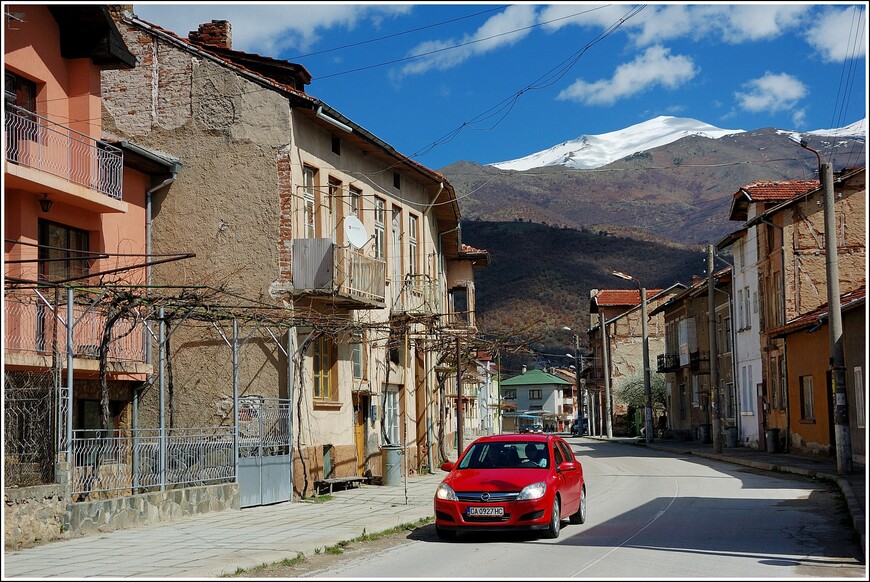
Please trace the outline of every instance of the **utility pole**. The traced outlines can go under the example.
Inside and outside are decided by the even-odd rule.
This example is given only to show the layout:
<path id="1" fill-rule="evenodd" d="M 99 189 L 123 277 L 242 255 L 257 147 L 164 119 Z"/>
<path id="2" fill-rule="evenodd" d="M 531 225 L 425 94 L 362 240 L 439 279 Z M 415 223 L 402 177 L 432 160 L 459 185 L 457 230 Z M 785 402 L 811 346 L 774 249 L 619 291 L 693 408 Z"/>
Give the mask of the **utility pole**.
<path id="1" fill-rule="evenodd" d="M 708 329 L 710 352 L 710 373 L 711 395 L 710 403 L 712 411 L 712 429 L 713 451 L 717 453 L 722 453 L 722 444 L 720 434 L 720 421 L 718 375 L 718 357 L 715 314 L 715 283 L 713 270 L 714 266 L 714 253 L 712 245 L 708 245 L 708 259 L 707 263 L 708 277 Z"/>
<path id="2" fill-rule="evenodd" d="M 456 340 L 456 381 L 457 403 L 457 409 L 456 413 L 457 421 L 457 456 L 461 455 L 463 448 L 463 423 L 464 425 L 463 413 L 461 373 L 461 358 L 460 339 L 457 335 Z"/>
<path id="3" fill-rule="evenodd" d="M 828 305 L 828 320 L 831 356 L 830 360 L 831 376 L 833 382 L 835 437 L 838 474 L 852 473 L 852 460 L 851 441 L 846 393 L 844 349 L 842 335 L 843 331 L 840 298 L 839 276 L 833 184 L 833 172 L 831 164 L 824 163 L 820 165 L 820 177 L 824 191 L 825 246 Z"/>
<path id="4" fill-rule="evenodd" d="M 609 350 L 609 341 L 607 337 L 607 330 L 605 317 L 603 312 L 599 310 L 599 325 L 601 330 L 602 344 L 602 351 L 603 373 L 605 388 L 605 415 L 606 433 L 608 438 L 612 438 L 611 389 Z"/>
<path id="5" fill-rule="evenodd" d="M 815 154 L 818 160 L 819 176 L 824 196 L 825 253 L 826 259 L 826 281 L 828 305 L 828 321 L 830 352 L 831 388 L 833 399 L 837 469 L 839 474 L 847 474 L 852 472 L 852 454 L 846 391 L 842 319 L 840 297 L 838 254 L 836 230 L 835 205 L 833 187 L 833 170 L 830 163 L 822 163 L 819 152 L 809 146 L 806 140 L 800 139 L 799 145 Z"/>
<path id="6" fill-rule="evenodd" d="M 617 271 L 613 271 L 612 275 L 623 279 L 632 281 L 637 284 L 639 291 L 641 308 L 642 340 L 643 372 L 644 387 L 646 399 L 645 422 L 645 439 L 646 443 L 653 443 L 653 409 L 651 389 L 649 351 L 649 343 L 646 289 L 638 279 L 624 273 Z"/>

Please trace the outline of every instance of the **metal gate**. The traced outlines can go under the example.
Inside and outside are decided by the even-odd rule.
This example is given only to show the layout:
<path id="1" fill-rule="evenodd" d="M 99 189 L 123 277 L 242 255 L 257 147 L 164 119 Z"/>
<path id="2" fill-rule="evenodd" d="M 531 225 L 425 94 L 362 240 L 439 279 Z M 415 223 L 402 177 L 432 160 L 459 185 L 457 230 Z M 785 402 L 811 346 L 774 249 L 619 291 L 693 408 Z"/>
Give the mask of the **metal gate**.
<path id="1" fill-rule="evenodd" d="M 238 478 L 240 494 L 240 504 L 242 508 L 288 501 L 292 499 L 292 453 L 290 445 L 291 428 L 290 417 L 290 401 L 286 399 L 274 399 L 246 397 L 239 399 L 239 449 Z"/>

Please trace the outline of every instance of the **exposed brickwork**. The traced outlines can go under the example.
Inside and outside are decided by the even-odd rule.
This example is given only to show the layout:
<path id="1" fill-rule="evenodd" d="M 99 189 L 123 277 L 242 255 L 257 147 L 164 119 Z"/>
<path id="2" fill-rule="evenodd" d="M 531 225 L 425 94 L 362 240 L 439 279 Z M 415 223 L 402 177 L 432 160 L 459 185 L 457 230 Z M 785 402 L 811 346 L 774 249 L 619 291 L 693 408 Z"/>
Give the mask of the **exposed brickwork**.
<path id="1" fill-rule="evenodd" d="M 190 41 L 198 44 L 223 48 L 232 49 L 232 42 L 231 25 L 229 21 L 223 20 L 213 20 L 209 23 L 200 24 L 197 31 L 190 31 L 188 37 Z"/>
<path id="2" fill-rule="evenodd" d="M 291 246 L 293 237 L 292 216 L 293 201 L 292 182 L 292 170 L 291 161 L 287 152 L 279 154 L 277 161 L 278 187 L 280 208 L 278 249 L 279 259 L 279 282 L 287 282 L 291 280 L 292 272 L 292 250 Z"/>

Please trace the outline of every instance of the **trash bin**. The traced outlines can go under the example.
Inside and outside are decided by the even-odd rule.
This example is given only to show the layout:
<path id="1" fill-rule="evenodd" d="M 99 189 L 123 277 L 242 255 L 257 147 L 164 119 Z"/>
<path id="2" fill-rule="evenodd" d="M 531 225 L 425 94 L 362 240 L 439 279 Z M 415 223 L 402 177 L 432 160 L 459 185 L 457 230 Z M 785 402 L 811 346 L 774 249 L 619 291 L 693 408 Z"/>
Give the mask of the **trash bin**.
<path id="1" fill-rule="evenodd" d="M 736 448 L 738 445 L 738 432 L 736 427 L 728 427 L 726 430 L 726 438 L 727 436 L 726 445 L 729 448 Z"/>
<path id="2" fill-rule="evenodd" d="M 704 443 L 708 443 L 712 442 L 711 439 L 711 424 L 699 424 L 699 440 Z"/>
<path id="3" fill-rule="evenodd" d="M 774 453 L 778 452 L 779 436 L 780 428 L 771 428 L 766 431 L 766 438 L 767 452 Z"/>
<path id="4" fill-rule="evenodd" d="M 401 484 L 402 470 L 402 461 L 401 457 L 402 453 L 402 449 L 401 445 L 382 445 L 382 452 L 383 469 L 382 478 L 382 485 L 387 486 L 397 486 Z"/>

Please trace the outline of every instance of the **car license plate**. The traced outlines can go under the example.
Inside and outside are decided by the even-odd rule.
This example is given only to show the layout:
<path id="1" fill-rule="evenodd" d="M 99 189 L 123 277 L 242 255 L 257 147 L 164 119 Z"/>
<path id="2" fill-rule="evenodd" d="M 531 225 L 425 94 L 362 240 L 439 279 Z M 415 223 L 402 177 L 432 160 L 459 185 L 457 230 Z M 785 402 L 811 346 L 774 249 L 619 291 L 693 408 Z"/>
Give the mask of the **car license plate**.
<path id="1" fill-rule="evenodd" d="M 467 508 L 467 515 L 471 517 L 492 516 L 502 517 L 504 514 L 504 508 L 500 506 L 472 506 Z"/>

